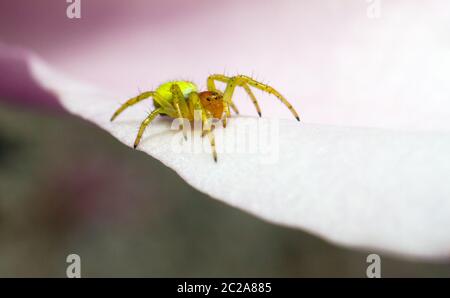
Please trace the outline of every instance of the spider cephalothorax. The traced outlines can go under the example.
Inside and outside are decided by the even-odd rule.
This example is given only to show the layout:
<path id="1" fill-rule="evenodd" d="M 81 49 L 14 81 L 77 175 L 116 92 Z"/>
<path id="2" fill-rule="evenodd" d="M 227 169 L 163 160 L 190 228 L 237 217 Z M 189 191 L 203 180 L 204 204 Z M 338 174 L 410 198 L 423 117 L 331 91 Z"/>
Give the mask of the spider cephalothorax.
<path id="1" fill-rule="evenodd" d="M 195 111 L 200 111 L 203 124 L 203 133 L 208 135 L 211 144 L 214 160 L 217 161 L 217 154 L 215 148 L 215 141 L 210 125 L 204 125 L 208 120 L 213 118 L 222 120 L 224 128 L 226 126 L 227 120 L 230 116 L 230 107 L 238 114 L 238 111 L 232 99 L 233 92 L 238 85 L 244 89 L 252 101 L 260 117 L 261 111 L 257 100 L 250 88 L 250 86 L 274 95 L 287 107 L 298 121 L 300 121 L 298 114 L 290 103 L 277 91 L 270 86 L 259 82 L 247 76 L 241 75 L 230 77 L 223 75 L 216 74 L 208 77 L 207 82 L 207 91 L 199 92 L 197 87 L 194 83 L 187 81 L 172 81 L 164 83 L 158 87 L 155 91 L 144 92 L 126 102 L 115 112 L 111 118 L 111 122 L 124 110 L 128 107 L 137 103 L 147 98 L 152 97 L 154 102 L 155 109 L 143 120 L 134 144 L 134 148 L 137 147 L 145 129 L 158 115 L 166 115 L 173 118 L 184 118 L 190 121 L 194 120 Z M 216 88 L 215 81 L 226 83 L 225 91 L 221 91 Z"/>
<path id="2" fill-rule="evenodd" d="M 206 91 L 198 93 L 201 105 L 203 106 L 205 110 L 209 112 L 215 119 L 221 119 L 224 111 L 224 106 L 223 97 L 220 93 L 212 91 Z"/>

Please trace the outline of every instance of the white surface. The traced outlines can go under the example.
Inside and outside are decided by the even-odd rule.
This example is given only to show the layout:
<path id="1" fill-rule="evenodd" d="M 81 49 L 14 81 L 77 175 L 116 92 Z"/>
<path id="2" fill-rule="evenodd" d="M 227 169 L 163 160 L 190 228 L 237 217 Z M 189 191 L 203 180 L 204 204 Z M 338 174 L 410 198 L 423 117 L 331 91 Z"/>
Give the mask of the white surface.
<path id="1" fill-rule="evenodd" d="M 173 152 L 172 143 L 175 132 L 170 130 L 170 122 L 158 120 L 147 130 L 139 149 L 155 157 L 174 170 L 191 185 L 212 197 L 269 221 L 306 230 L 339 244 L 375 249 L 408 256 L 431 258 L 450 258 L 450 133 L 438 132 L 410 132 L 302 124 L 292 120 L 264 119 L 261 123 L 279 125 L 279 135 L 277 139 L 279 151 L 278 159 L 272 163 L 261 163 L 260 154 L 245 154 L 219 153 L 219 161 L 216 165 L 208 152 L 198 154 Z M 68 111 L 96 124 L 130 146 L 134 140 L 139 125 L 148 109 L 142 105 L 129 109 L 112 124 L 108 120 L 117 107 L 117 102 L 112 96 L 94 88 L 67 79 L 51 70 L 35 58 L 32 62 L 32 72 L 37 81 L 57 95 L 62 104 Z M 234 134 L 235 128 L 244 126 L 255 119 L 242 117 L 233 119 L 226 130 L 218 129 L 218 144 L 237 138 L 251 138 L 253 131 Z M 225 131 L 224 138 L 220 137 L 219 131 Z"/>

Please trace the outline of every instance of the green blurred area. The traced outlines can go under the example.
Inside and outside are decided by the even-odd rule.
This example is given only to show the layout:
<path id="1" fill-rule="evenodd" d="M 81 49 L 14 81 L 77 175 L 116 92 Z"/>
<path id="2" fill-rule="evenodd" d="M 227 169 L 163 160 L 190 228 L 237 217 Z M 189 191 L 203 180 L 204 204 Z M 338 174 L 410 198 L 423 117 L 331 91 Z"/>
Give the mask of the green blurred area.
<path id="1" fill-rule="evenodd" d="M 0 104 L 0 277 L 65 277 L 67 255 L 74 253 L 81 255 L 82 277 L 135 277 L 139 276 L 156 277 L 365 277 L 367 254 L 379 253 L 382 260 L 382 277 L 450 276 L 450 264 L 417 262 L 393 258 L 376 251 L 357 251 L 338 247 L 301 231 L 278 226 L 260 220 L 246 213 L 223 204 L 195 190 L 184 182 L 177 174 L 146 154 L 128 148 L 100 129 L 75 117 L 45 113 L 39 114 L 16 107 Z"/>

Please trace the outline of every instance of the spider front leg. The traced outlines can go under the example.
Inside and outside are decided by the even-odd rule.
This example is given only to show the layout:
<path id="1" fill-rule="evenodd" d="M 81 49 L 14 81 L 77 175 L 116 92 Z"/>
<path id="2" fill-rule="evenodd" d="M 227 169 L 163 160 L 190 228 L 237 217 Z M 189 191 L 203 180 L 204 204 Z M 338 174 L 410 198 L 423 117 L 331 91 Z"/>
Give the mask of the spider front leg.
<path id="1" fill-rule="evenodd" d="M 260 118 L 262 115 L 261 110 L 257 100 L 255 96 L 247 84 L 243 84 L 242 86 L 249 96 L 252 101 L 259 116 Z"/>
<path id="2" fill-rule="evenodd" d="M 213 158 L 216 163 L 217 163 L 217 153 L 216 148 L 215 139 L 214 135 L 212 131 L 210 131 L 208 132 L 208 136 L 210 143 L 210 145 L 212 149 Z"/>
<path id="3" fill-rule="evenodd" d="M 208 111 L 204 109 L 203 110 L 205 115 L 206 115 L 204 119 L 202 120 L 204 121 L 203 126 L 204 130 L 203 128 L 202 135 L 200 136 L 204 137 L 210 130 L 212 132 L 215 128 L 216 127 L 216 123 L 214 123 L 214 118 L 212 114 Z M 225 118 L 221 120 L 223 121 L 226 120 Z"/>
<path id="4" fill-rule="evenodd" d="M 229 81 L 233 78 L 228 77 L 224 75 L 216 74 L 215 74 L 208 77 L 207 82 L 208 90 L 215 90 L 217 89 L 215 83 L 215 81 L 217 81 L 225 83 L 228 85 Z M 252 101 L 252 102 L 256 109 L 259 116 L 261 117 L 261 110 L 257 100 L 255 96 L 247 84 L 241 82 L 239 86 L 243 87 L 246 92 Z M 230 98 L 231 103 L 230 104 L 233 109 L 234 104 L 232 98 Z"/>
<path id="5" fill-rule="evenodd" d="M 189 100 L 191 112 L 193 116 L 194 121 L 196 121 L 195 115 L 198 115 L 198 111 L 201 115 L 202 127 L 202 137 L 207 134 L 209 139 L 214 161 L 217 162 L 217 154 L 216 149 L 215 138 L 211 128 L 211 124 L 209 120 L 208 115 L 207 111 L 203 108 L 201 104 L 200 99 L 197 92 L 193 92 L 189 94 Z"/>
<path id="6" fill-rule="evenodd" d="M 231 109 L 238 115 L 239 115 L 239 109 L 238 111 L 237 107 L 233 101 L 234 100 L 231 100 L 230 105 Z"/>
<path id="7" fill-rule="evenodd" d="M 207 78 L 207 87 L 208 91 L 213 91 L 223 95 L 223 92 L 217 89 L 217 88 L 214 81 L 215 80 L 221 81 L 211 76 Z M 231 99 L 230 103 L 229 104 L 232 110 L 237 114 L 239 114 L 239 111 L 233 100 Z"/>
<path id="8" fill-rule="evenodd" d="M 232 101 L 232 96 L 234 92 L 236 85 L 235 79 L 231 78 L 228 82 L 226 86 L 225 90 L 223 94 L 223 100 L 225 104 L 225 116 L 223 120 L 223 126 L 226 127 L 227 123 L 227 118 L 231 117 L 230 116 L 230 104 Z"/>
<path id="9" fill-rule="evenodd" d="M 298 121 L 300 121 L 299 115 L 298 114 L 294 108 L 284 96 L 283 96 L 276 90 L 272 87 L 270 86 L 257 81 L 250 77 L 243 75 L 239 75 L 232 78 L 236 80 L 238 85 L 247 84 L 268 93 L 276 96 L 291 112 Z"/>
<path id="10" fill-rule="evenodd" d="M 201 121 L 204 123 L 202 125 L 203 129 L 202 134 L 202 138 L 204 135 L 208 135 L 213 156 L 214 161 L 217 162 L 217 153 L 216 148 L 215 137 L 212 129 L 213 129 L 212 123 L 211 122 L 212 118 L 206 118 L 206 122 L 205 120 Z"/>
<path id="11" fill-rule="evenodd" d="M 139 129 L 138 134 L 135 140 L 134 144 L 134 148 L 136 148 L 140 142 L 142 136 L 144 132 L 146 127 L 163 111 L 161 110 L 163 109 L 159 108 L 151 112 L 146 119 L 143 120 Z"/>

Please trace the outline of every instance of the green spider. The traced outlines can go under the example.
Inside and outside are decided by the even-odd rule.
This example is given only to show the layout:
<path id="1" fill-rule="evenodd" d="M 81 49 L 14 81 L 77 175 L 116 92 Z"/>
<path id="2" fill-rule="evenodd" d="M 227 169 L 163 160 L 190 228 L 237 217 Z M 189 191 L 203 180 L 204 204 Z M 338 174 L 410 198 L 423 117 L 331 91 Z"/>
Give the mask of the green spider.
<path id="1" fill-rule="evenodd" d="M 280 93 L 270 86 L 259 82 L 250 77 L 243 75 L 228 77 L 224 75 L 214 74 L 207 77 L 207 91 L 198 92 L 198 88 L 194 83 L 187 81 L 170 81 L 162 84 L 154 91 L 150 91 L 144 92 L 126 101 L 113 115 L 110 120 L 112 121 L 122 112 L 127 108 L 147 98 L 152 97 L 155 109 L 142 122 L 138 133 L 134 143 L 134 149 L 138 146 L 145 129 L 158 115 L 168 116 L 172 118 L 183 118 L 190 121 L 194 121 L 195 110 L 201 112 L 203 136 L 208 135 L 212 149 L 214 161 L 217 162 L 217 155 L 215 141 L 211 126 L 206 124 L 208 120 L 215 119 L 221 120 L 225 129 L 230 113 L 230 106 L 237 115 L 239 113 L 232 99 L 233 92 L 237 86 L 242 87 L 250 97 L 260 117 L 261 117 L 261 111 L 257 100 L 250 88 L 250 86 L 276 96 L 291 112 L 298 121 L 301 121 L 296 111 L 293 107 Z M 226 89 L 222 92 L 216 88 L 215 81 L 226 83 Z M 180 127 L 184 130 L 182 123 Z"/>

